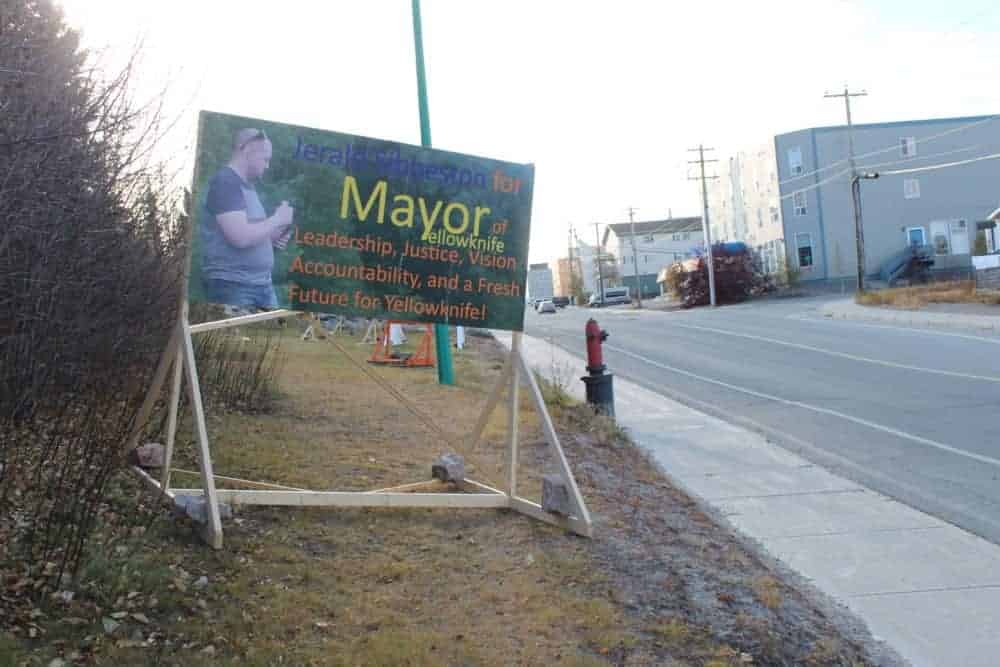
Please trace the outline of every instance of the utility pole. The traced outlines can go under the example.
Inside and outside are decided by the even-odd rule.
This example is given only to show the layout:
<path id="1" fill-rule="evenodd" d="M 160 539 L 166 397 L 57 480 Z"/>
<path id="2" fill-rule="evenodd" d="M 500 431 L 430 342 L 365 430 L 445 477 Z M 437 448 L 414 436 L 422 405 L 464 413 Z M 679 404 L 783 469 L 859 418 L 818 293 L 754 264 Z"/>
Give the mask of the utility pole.
<path id="1" fill-rule="evenodd" d="M 636 286 L 637 308 L 641 309 L 643 308 L 641 296 L 641 286 L 638 269 L 637 260 L 637 252 L 635 238 L 634 216 L 635 208 L 630 206 L 628 211 L 630 222 L 630 233 L 633 261 L 634 275 Z"/>
<path id="2" fill-rule="evenodd" d="M 571 301 L 575 299 L 574 285 L 575 285 L 574 277 L 575 273 L 574 267 L 573 246 L 573 227 L 571 222 L 568 231 L 568 263 L 569 275 L 568 294 L 571 298 Z"/>
<path id="3" fill-rule="evenodd" d="M 595 235 L 597 243 L 596 250 L 596 260 L 598 271 L 598 279 L 599 277 L 598 289 L 600 297 L 600 305 L 604 306 L 605 291 L 604 287 L 603 272 L 601 263 L 602 261 L 602 249 L 599 231 L 599 223 L 595 222 L 593 224 L 595 228 Z"/>
<path id="4" fill-rule="evenodd" d="M 857 182 L 857 173 L 855 161 L 853 128 L 850 104 L 850 97 L 868 96 L 865 90 L 851 93 L 845 83 L 843 93 L 825 93 L 824 98 L 831 98 L 844 97 L 848 134 L 849 183 L 851 188 L 853 212 L 855 224 L 856 238 L 858 290 L 863 292 L 864 286 L 864 274 L 865 268 L 863 222 L 860 204 L 860 194 L 854 194 L 860 187 Z M 826 239 L 822 239 L 822 243 L 826 244 Z"/>
<path id="5" fill-rule="evenodd" d="M 714 271 L 714 265 L 711 234 L 709 222 L 709 209 L 707 191 L 707 180 L 716 180 L 718 176 L 706 177 L 705 162 L 718 162 L 714 159 L 706 160 L 704 156 L 705 151 L 712 151 L 712 148 L 706 148 L 700 144 L 698 148 L 688 150 L 691 152 L 699 152 L 699 159 L 695 161 L 689 161 L 689 164 L 700 164 L 700 176 L 703 198 L 703 229 L 706 246 L 706 257 L 708 268 L 710 303 L 714 308 L 717 304 L 716 299 Z M 700 180 L 697 176 L 687 180 Z"/>

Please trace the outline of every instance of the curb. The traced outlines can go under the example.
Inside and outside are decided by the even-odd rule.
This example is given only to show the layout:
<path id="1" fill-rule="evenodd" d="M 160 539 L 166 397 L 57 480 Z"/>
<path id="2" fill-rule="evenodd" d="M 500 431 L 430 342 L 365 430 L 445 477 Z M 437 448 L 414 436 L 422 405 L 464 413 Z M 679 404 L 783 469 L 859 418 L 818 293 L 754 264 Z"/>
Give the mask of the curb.
<path id="1" fill-rule="evenodd" d="M 912 327 L 953 329 L 983 331 L 1000 331 L 1000 317 L 981 315 L 956 315 L 944 313 L 926 313 L 915 311 L 900 311 L 870 306 L 860 306 L 848 300 L 824 304 L 820 310 L 822 315 L 829 318 L 894 323 Z"/>

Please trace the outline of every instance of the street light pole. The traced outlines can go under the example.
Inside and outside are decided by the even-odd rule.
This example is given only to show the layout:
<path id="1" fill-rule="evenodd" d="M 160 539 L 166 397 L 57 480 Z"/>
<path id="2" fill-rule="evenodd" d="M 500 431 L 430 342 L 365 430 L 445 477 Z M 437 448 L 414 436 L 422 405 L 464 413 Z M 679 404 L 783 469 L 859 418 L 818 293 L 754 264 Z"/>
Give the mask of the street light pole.
<path id="1" fill-rule="evenodd" d="M 418 95 L 421 135 L 421 145 L 428 148 L 432 145 L 425 71 L 424 64 L 422 38 L 422 29 L 419 0 L 412 0 L 412 20 L 413 24 Z M 439 385 L 454 385 L 453 367 L 450 346 L 450 330 L 447 324 L 434 323 L 434 327 L 437 358 Z"/>

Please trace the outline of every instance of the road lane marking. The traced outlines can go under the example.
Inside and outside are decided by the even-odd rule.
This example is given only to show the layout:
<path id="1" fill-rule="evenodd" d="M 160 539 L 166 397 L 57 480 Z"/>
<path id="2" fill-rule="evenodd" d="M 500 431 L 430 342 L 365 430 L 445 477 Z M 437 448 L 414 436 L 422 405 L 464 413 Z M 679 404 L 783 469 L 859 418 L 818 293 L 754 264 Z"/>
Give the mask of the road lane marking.
<path id="1" fill-rule="evenodd" d="M 964 334 L 938 330 L 927 327 L 923 328 L 898 326 L 886 324 L 877 324 L 870 322 L 862 322 L 840 318 L 801 314 L 787 315 L 779 319 L 789 319 L 809 323 L 834 323 L 839 325 L 899 331 L 906 333 L 952 337 L 971 340 L 986 343 L 1000 345 L 1000 339 L 995 336 Z"/>
<path id="2" fill-rule="evenodd" d="M 823 349 L 818 347 L 751 334 L 740 333 L 712 327 L 674 323 L 670 325 L 679 328 L 708 331 L 725 335 L 766 342 L 848 359 L 901 369 L 959 378 L 995 382 L 1000 382 L 1000 377 L 978 375 L 916 366 Z"/>
<path id="3" fill-rule="evenodd" d="M 1000 459 L 965 451 L 945 444 L 841 412 L 797 401 L 787 399 L 731 384 L 658 362 L 615 346 L 604 344 L 605 348 L 620 353 L 656 367 L 673 372 L 707 383 L 748 395 L 838 418 L 943 451 L 984 463 L 1000 467 Z"/>

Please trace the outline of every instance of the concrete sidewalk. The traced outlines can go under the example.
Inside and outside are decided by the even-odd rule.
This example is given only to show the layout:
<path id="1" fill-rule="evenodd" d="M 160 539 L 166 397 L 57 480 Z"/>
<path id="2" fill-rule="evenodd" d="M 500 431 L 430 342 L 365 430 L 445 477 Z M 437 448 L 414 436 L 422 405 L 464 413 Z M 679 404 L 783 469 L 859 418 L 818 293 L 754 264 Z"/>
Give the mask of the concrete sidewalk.
<path id="1" fill-rule="evenodd" d="M 692 409 L 617 376 L 614 381 L 618 422 L 629 429 L 634 440 L 649 451 L 678 485 L 716 508 L 740 531 L 758 542 L 768 553 L 808 579 L 865 621 L 876 638 L 884 641 L 914 665 L 994 667 L 1000 657 L 1000 547 L 833 474 L 753 433 Z M 523 355 L 543 376 L 556 378 L 581 400 L 584 361 L 543 340 L 524 336 Z M 510 334 L 498 331 L 497 338 L 509 346 Z"/>
<path id="2" fill-rule="evenodd" d="M 851 299 L 839 299 L 822 305 L 820 311 L 824 316 L 833 318 L 891 323 L 906 326 L 987 331 L 1000 331 L 1000 316 L 961 312 L 960 308 L 955 312 L 931 312 L 923 310 L 910 311 L 873 306 L 865 306 L 857 304 Z"/>

